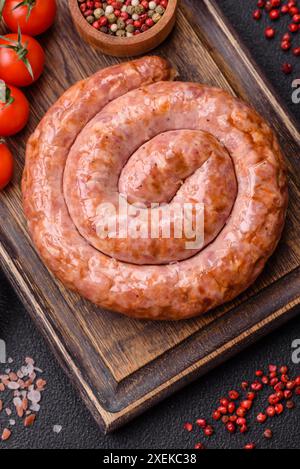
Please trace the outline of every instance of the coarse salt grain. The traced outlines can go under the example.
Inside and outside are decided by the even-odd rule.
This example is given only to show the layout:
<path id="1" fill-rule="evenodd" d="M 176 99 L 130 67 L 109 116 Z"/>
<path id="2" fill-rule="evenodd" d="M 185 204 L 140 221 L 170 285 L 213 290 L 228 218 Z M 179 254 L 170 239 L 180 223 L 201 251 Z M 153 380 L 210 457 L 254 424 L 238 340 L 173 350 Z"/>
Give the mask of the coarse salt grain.
<path id="1" fill-rule="evenodd" d="M 33 390 L 29 392 L 27 397 L 28 397 L 29 400 L 34 403 L 38 403 L 41 399 L 41 394 L 40 392 L 36 390 Z"/>
<path id="2" fill-rule="evenodd" d="M 23 406 L 22 405 L 22 399 L 21 401 L 20 397 L 17 397 L 13 399 L 13 403 L 15 407 Z"/>
<path id="3" fill-rule="evenodd" d="M 59 434 L 62 430 L 62 426 L 60 425 L 54 425 L 53 428 L 53 432 Z"/>
<path id="4" fill-rule="evenodd" d="M 0 392 L 3 392 L 7 389 L 11 391 L 12 402 L 14 406 L 14 411 L 18 417 L 22 419 L 25 427 L 31 426 L 33 424 L 40 409 L 40 405 L 38 403 L 41 399 L 42 395 L 41 394 L 44 390 L 47 382 L 41 378 L 37 379 L 37 373 L 44 373 L 41 369 L 34 367 L 34 360 L 28 356 L 25 360 L 26 366 L 23 365 L 19 370 L 15 372 L 7 368 L 5 374 L 0 375 Z M 11 435 L 9 428 L 5 428 L 1 440 L 6 441 Z M 11 427 L 15 425 L 17 421 L 13 418 L 8 419 L 8 425 Z M 5 407 L 5 412 L 8 417 L 12 416 L 12 411 L 9 407 Z M 4 408 L 2 399 L 0 401 L 0 411 Z M 31 402 L 29 410 L 28 408 L 28 400 Z M 14 362 L 10 358 L 9 363 Z"/>
<path id="5" fill-rule="evenodd" d="M 20 386 L 17 382 L 11 381 L 13 382 L 9 382 L 7 385 L 8 389 L 12 390 L 16 390 L 20 388 Z"/>
<path id="6" fill-rule="evenodd" d="M 30 410 L 34 412 L 39 412 L 40 408 L 40 405 L 36 403 L 34 403 L 30 406 Z"/>

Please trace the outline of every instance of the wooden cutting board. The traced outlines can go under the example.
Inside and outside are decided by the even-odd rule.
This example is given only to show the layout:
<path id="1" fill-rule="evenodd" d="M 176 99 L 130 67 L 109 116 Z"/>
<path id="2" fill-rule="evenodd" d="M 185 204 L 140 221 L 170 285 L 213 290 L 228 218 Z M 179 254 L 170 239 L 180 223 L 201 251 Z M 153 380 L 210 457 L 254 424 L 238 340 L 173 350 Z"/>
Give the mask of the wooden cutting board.
<path id="1" fill-rule="evenodd" d="M 178 69 L 182 80 L 202 82 L 222 87 L 248 101 L 264 115 L 278 134 L 288 161 L 290 176 L 290 203 L 285 232 L 279 247 L 256 284 L 235 301 L 198 319 L 177 323 L 157 323 L 133 320 L 98 309 L 78 296 L 69 292 L 51 276 L 38 257 L 28 236 L 21 203 L 20 183 L 24 160 L 25 145 L 28 137 L 51 104 L 74 82 L 90 75 L 99 69 L 116 63 L 117 59 L 103 56 L 84 43 L 79 37 L 70 19 L 66 0 L 60 0 L 58 20 L 54 28 L 41 40 L 47 52 L 47 65 L 44 75 L 36 85 L 27 91 L 32 107 L 31 121 L 26 131 L 10 142 L 17 157 L 15 180 L 9 188 L 0 195 L 0 258 L 2 266 L 35 322 L 48 341 L 60 362 L 77 387 L 90 410 L 104 431 L 110 431 L 120 426 L 195 378 L 208 371 L 296 314 L 295 306 L 300 303 L 300 205 L 299 132 L 272 89 L 235 36 L 221 14 L 214 0 L 182 0 L 175 31 L 157 53 L 169 58 Z"/>

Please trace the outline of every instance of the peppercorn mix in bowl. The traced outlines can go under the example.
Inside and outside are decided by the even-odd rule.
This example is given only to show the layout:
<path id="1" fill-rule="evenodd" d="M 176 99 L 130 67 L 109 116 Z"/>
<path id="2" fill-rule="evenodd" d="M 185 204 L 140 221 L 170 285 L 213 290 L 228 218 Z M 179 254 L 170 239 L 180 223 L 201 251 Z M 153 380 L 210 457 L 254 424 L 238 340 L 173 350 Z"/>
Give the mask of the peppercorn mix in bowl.
<path id="1" fill-rule="evenodd" d="M 108 0 L 104 1 L 84 0 L 69 0 L 70 9 L 73 19 L 78 30 L 83 39 L 106 54 L 120 57 L 125 56 L 134 56 L 143 54 L 153 49 L 166 39 L 172 30 L 175 24 L 178 0 Z"/>

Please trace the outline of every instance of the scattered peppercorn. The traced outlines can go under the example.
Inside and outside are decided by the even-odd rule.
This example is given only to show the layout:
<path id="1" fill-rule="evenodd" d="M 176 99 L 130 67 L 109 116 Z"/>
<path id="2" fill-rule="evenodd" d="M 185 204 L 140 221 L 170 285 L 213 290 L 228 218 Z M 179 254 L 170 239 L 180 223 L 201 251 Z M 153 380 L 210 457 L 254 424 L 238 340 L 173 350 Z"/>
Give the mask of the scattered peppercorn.
<path id="1" fill-rule="evenodd" d="M 210 437 L 214 434 L 214 429 L 209 425 L 204 428 L 204 432 L 205 436 Z"/>
<path id="2" fill-rule="evenodd" d="M 293 47 L 291 33 L 294 35 L 300 31 L 300 6 L 297 0 L 256 0 L 256 8 L 252 14 L 253 19 L 257 21 L 261 19 L 265 11 L 268 17 L 272 22 L 280 20 L 281 17 L 288 14 L 291 18 L 291 22 L 287 25 L 288 30 L 289 31 L 282 36 L 280 44 L 281 50 L 288 54 L 290 50 L 295 57 L 300 57 L 300 46 Z M 270 365 L 269 368 L 271 384 L 273 387 L 279 380 L 277 374 L 278 368 L 274 365 Z M 271 25 L 265 28 L 264 34 L 267 39 L 273 39 L 276 35 L 276 30 Z M 293 66 L 289 63 L 283 63 L 281 67 L 282 72 L 287 75 L 291 74 L 293 71 Z M 284 380 L 288 372 L 288 366 L 283 366 L 279 368 L 279 370 Z M 262 379 L 262 384 L 267 384 L 267 377 Z M 260 370 L 255 374 L 259 377 L 262 376 Z"/>
<path id="3" fill-rule="evenodd" d="M 273 433 L 271 429 L 266 429 L 264 433 L 264 437 L 267 439 L 272 439 L 273 435 Z"/>
<path id="4" fill-rule="evenodd" d="M 195 443 L 194 449 L 199 450 L 203 450 L 205 449 L 203 444 L 201 443 L 197 443 L 196 445 Z"/>
<path id="5" fill-rule="evenodd" d="M 255 372 L 256 377 L 261 379 L 261 382 L 256 381 L 250 385 L 252 390 L 248 392 L 249 382 L 243 381 L 241 385 L 245 395 L 241 396 L 239 392 L 232 390 L 228 392 L 228 397 L 221 397 L 217 409 L 213 411 L 212 418 L 215 422 L 219 422 L 224 425 L 225 430 L 231 434 L 239 433 L 244 434 L 248 431 L 249 427 L 250 411 L 254 406 L 256 402 L 256 398 L 259 392 L 268 388 L 272 390 L 267 398 L 268 404 L 267 408 L 256 415 L 256 422 L 263 424 L 270 418 L 281 415 L 287 409 L 293 409 L 295 405 L 291 397 L 300 395 L 300 375 L 292 380 L 287 366 L 278 367 L 275 365 L 269 365 L 268 372 L 268 377 L 262 369 Z M 214 429 L 205 418 L 200 418 L 196 421 L 196 425 L 201 428 L 205 436 L 210 437 L 215 433 Z M 269 439 L 273 438 L 273 432 L 268 427 L 263 434 L 264 438 Z M 184 428 L 189 431 L 193 431 L 193 425 L 190 423 L 185 423 Z M 244 448 L 250 450 L 257 446 L 253 443 L 248 443 Z M 195 449 L 204 449 L 203 443 L 195 443 Z M 269 0 L 274 3 L 277 0 Z M 240 397 L 240 402 L 233 402 L 238 400 Z M 262 2 L 265 0 L 257 0 Z"/>
<path id="6" fill-rule="evenodd" d="M 254 450 L 255 448 L 255 444 L 253 443 L 247 443 L 249 444 L 245 445 L 244 449 L 247 450 Z"/>
<path id="7" fill-rule="evenodd" d="M 191 432 L 193 429 L 193 425 L 190 423 L 188 422 L 184 424 L 184 428 L 186 431 Z"/>
<path id="8" fill-rule="evenodd" d="M 205 419 L 198 419 L 197 418 L 196 423 L 200 428 L 205 428 L 207 425 L 207 423 Z"/>
<path id="9" fill-rule="evenodd" d="M 257 416 L 257 421 L 260 423 L 264 423 L 267 419 L 267 415 L 262 413 L 259 413 Z"/>
<path id="10" fill-rule="evenodd" d="M 292 73 L 293 69 L 293 68 L 292 64 L 288 63 L 284 63 L 282 66 L 282 70 L 284 74 L 288 74 L 287 75 Z"/>

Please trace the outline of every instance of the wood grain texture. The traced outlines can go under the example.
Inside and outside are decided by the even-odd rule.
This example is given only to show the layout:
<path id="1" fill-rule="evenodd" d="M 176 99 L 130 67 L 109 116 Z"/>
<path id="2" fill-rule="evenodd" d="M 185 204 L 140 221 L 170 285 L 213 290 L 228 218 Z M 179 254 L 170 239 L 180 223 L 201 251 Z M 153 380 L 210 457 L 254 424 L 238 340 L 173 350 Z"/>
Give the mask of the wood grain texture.
<path id="1" fill-rule="evenodd" d="M 33 318 L 47 339 L 63 367 L 71 377 L 94 416 L 105 431 L 113 430 L 183 385 L 215 366 L 294 315 L 296 305 L 300 303 L 300 254 L 299 239 L 300 199 L 299 166 L 295 157 L 299 152 L 300 137 L 296 126 L 261 73 L 256 68 L 247 52 L 240 44 L 222 16 L 213 0 L 182 0 L 175 29 L 167 41 L 155 52 L 170 59 L 177 68 L 182 80 L 202 82 L 221 87 L 247 100 L 265 116 L 278 134 L 288 161 L 290 176 L 290 204 L 285 232 L 279 247 L 255 285 L 233 302 L 198 319 L 177 323 L 156 323 L 133 320 L 100 310 L 78 296 L 66 290 L 46 269 L 36 253 L 28 236 L 21 204 L 20 181 L 23 168 L 26 141 L 48 108 L 73 83 L 96 72 L 100 68 L 114 64 L 118 60 L 103 55 L 84 43 L 76 31 L 68 12 L 67 0 L 61 0 L 56 26 L 41 39 L 47 52 L 47 66 L 43 77 L 27 93 L 33 109 L 28 129 L 10 142 L 17 156 L 15 181 L 0 197 L 0 218 L 7 221 L 0 226 L 0 254 L 1 264 Z"/>

